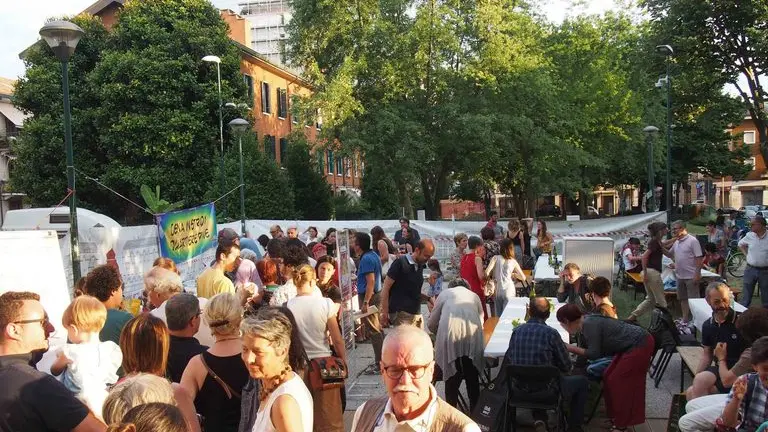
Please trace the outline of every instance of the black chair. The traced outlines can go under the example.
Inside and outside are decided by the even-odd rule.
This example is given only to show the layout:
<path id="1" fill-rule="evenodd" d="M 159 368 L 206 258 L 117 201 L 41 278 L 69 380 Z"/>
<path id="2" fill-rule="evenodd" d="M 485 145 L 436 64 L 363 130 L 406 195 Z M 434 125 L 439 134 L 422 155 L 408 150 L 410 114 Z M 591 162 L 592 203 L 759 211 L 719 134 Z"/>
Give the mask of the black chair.
<path id="1" fill-rule="evenodd" d="M 670 361 L 678 346 L 699 346 L 700 344 L 694 335 L 681 335 L 678 331 L 671 314 L 667 308 L 656 306 L 651 314 L 651 319 L 648 331 L 653 335 L 655 342 L 655 350 L 651 358 L 651 365 L 649 369 L 649 376 L 654 379 L 655 388 L 657 388 Z"/>
<path id="2" fill-rule="evenodd" d="M 531 366 L 507 365 L 508 404 L 510 411 L 510 419 L 512 423 L 512 431 L 516 431 L 516 410 L 520 408 L 534 410 L 555 411 L 557 421 L 556 430 L 564 429 L 565 421 L 562 407 L 563 403 L 561 387 L 561 371 L 553 366 Z"/>

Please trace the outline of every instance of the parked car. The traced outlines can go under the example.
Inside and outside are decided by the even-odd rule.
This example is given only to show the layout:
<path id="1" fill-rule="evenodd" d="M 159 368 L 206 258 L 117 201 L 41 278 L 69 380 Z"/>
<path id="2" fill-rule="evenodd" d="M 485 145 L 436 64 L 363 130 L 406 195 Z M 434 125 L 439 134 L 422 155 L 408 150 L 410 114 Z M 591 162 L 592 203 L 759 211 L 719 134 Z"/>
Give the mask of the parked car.
<path id="1" fill-rule="evenodd" d="M 758 211 L 757 211 L 755 216 L 762 216 L 763 218 L 768 219 L 768 210 L 760 210 Z"/>
<path id="2" fill-rule="evenodd" d="M 559 206 L 552 204 L 545 204 L 541 206 L 536 210 L 536 216 L 539 217 L 551 216 L 552 217 L 561 217 L 562 213 L 561 209 Z"/>
<path id="3" fill-rule="evenodd" d="M 599 211 L 593 206 L 587 206 L 587 216 L 592 217 L 596 217 L 600 216 Z"/>
<path id="4" fill-rule="evenodd" d="M 741 209 L 744 213 L 745 217 L 750 218 L 754 217 L 757 213 L 758 211 L 762 210 L 760 205 L 748 205 L 741 208 Z"/>
<path id="5" fill-rule="evenodd" d="M 723 207 L 719 209 L 718 208 L 717 212 L 719 215 L 723 215 L 738 214 L 739 210 L 735 208 L 731 207 Z"/>

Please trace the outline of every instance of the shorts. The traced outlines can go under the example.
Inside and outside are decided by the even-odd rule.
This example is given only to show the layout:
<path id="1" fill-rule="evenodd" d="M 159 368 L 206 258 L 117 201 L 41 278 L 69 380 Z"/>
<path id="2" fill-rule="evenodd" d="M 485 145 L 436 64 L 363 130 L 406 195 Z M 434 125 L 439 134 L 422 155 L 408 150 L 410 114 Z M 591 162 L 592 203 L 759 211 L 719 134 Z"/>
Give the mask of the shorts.
<path id="1" fill-rule="evenodd" d="M 686 301 L 690 298 L 701 298 L 700 294 L 699 283 L 693 279 L 677 279 L 677 296 L 680 301 Z"/>
<path id="2" fill-rule="evenodd" d="M 723 384 L 719 375 L 719 366 L 711 366 L 704 370 L 714 373 L 713 374 L 716 376 L 715 388 L 716 386 L 718 393 L 725 394 L 729 393 L 731 389 L 730 387 L 725 387 Z"/>

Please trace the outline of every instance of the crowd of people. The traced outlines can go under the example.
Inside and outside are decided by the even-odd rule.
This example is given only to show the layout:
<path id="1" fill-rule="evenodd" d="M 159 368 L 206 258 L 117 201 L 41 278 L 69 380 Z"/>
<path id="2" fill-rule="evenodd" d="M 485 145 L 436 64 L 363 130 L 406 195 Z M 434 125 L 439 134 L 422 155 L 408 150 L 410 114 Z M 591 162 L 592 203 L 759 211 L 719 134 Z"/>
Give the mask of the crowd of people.
<path id="1" fill-rule="evenodd" d="M 123 309 L 123 282 L 117 269 L 109 264 L 95 267 L 76 285 L 75 296 L 60 320 L 68 340 L 54 349 L 54 361 L 46 371 L 37 369 L 54 328 L 36 293 L 10 292 L 0 295 L 0 431 L 291 431 L 343 431 L 349 357 L 342 332 L 341 307 L 347 301 L 339 286 L 339 273 L 351 269 L 363 336 L 371 340 L 375 359 L 365 373 L 380 375 L 388 395 L 365 402 L 355 412 L 352 431 L 433 430 L 480 431 L 479 426 L 460 410 L 460 384 L 465 383 L 470 413 L 480 398 L 480 376 L 485 367 L 483 326 L 488 317 L 501 315 L 511 300 L 529 287 L 525 270 L 538 255 L 552 253 L 556 244 L 544 221 L 537 221 L 534 235 L 529 221 L 510 221 L 505 232 L 494 213 L 479 235 L 456 234 L 454 250 L 443 273 L 432 241 L 421 237 L 405 217 L 391 240 L 378 225 L 367 232 L 349 230 L 351 254 L 347 262 L 336 262 L 336 231 L 330 228 L 322 237 L 313 226 L 302 233 L 293 225 L 284 232 L 277 224 L 255 242 L 231 229 L 220 230 L 214 260 L 196 279 L 196 293 L 186 293 L 174 261 L 159 257 L 144 278 L 143 309 L 136 317 Z M 611 300 L 611 280 L 584 274 L 576 263 L 565 263 L 555 297 L 562 305 L 554 312 L 560 325 L 571 337 L 567 342 L 547 322 L 555 308 L 549 299 L 531 294 L 525 323 L 514 328 L 502 366 L 552 366 L 561 372 L 560 387 L 568 406 L 567 431 L 582 431 L 589 382 L 601 382 L 612 431 L 622 431 L 645 421 L 646 376 L 656 345 L 653 335 L 636 321 L 656 307 L 666 307 L 661 279 L 663 254 L 673 259 L 683 320 L 689 320 L 688 298 L 699 297 L 704 254 L 698 242 L 680 221 L 672 223 L 673 238 L 665 240 L 666 224 L 651 223 L 644 253 L 639 239 L 631 239 L 621 253 L 624 271 L 642 272 L 648 297 L 623 320 Z M 753 431 L 768 418 L 768 310 L 758 306 L 740 314 L 732 309 L 729 286 L 718 282 L 709 286 L 704 296 L 714 312 L 701 331 L 704 354 L 691 387 L 686 391 L 688 414 L 679 420 L 682 431 L 715 430 L 715 425 Z M 752 222 L 752 232 L 739 242 L 747 257 L 748 269 L 759 284 L 768 268 L 768 243 L 764 218 Z M 548 420 L 544 412 L 533 411 L 536 432 L 547 430 Z M 445 399 L 440 397 L 433 383 L 445 381 Z"/>

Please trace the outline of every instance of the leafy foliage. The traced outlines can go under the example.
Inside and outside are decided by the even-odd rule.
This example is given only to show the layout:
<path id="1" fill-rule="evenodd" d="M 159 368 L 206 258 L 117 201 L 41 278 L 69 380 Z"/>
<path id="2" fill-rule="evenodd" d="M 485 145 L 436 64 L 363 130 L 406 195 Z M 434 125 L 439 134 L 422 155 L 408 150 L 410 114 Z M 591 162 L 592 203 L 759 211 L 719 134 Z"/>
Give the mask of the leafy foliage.
<path id="1" fill-rule="evenodd" d="M 303 132 L 296 132 L 289 136 L 287 146 L 287 154 L 281 165 L 285 169 L 293 187 L 294 199 L 294 207 L 298 218 L 309 220 L 325 220 L 330 219 L 333 207 L 331 190 L 323 175 L 317 170 L 318 163 L 313 158 L 309 151 L 310 146 Z"/>
<path id="2" fill-rule="evenodd" d="M 181 208 L 182 204 L 181 202 L 170 203 L 166 200 L 160 198 L 160 185 L 156 186 L 156 190 L 154 192 L 148 185 L 141 185 L 140 193 L 146 204 L 148 209 L 154 214 L 158 214 L 176 210 Z"/>

